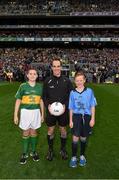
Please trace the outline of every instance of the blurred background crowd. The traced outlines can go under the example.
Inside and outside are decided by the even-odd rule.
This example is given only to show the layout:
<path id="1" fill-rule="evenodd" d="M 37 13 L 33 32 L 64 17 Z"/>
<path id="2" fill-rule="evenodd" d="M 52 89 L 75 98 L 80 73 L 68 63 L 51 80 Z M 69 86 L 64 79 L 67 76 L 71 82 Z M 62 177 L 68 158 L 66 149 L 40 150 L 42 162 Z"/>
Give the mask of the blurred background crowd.
<path id="1" fill-rule="evenodd" d="M 97 83 L 109 81 L 109 80 L 113 82 L 117 82 L 117 76 L 119 73 L 119 50 L 115 48 L 115 49 L 109 48 L 105 48 L 97 49 L 99 48 L 77 49 L 73 49 L 51 48 L 38 48 L 34 49 L 30 48 L 1 48 L 0 51 L 0 65 L 1 79 L 6 79 L 7 77 L 7 73 L 12 72 L 13 74 L 13 80 L 18 81 L 24 81 L 24 74 L 30 66 L 36 66 L 38 70 L 40 79 L 43 80 L 50 74 L 50 63 L 53 58 L 58 57 L 61 59 L 64 65 L 69 65 L 70 72 L 69 72 L 68 76 L 73 76 L 73 72 L 78 70 L 83 69 L 87 75 L 87 81 L 90 82 L 97 82 Z"/>
<path id="2" fill-rule="evenodd" d="M 1 0 L 0 3 L 0 14 L 3 15 L 45 15 L 70 15 L 75 12 L 75 13 L 86 12 L 111 12 L 114 14 L 116 14 L 119 10 L 119 1 L 117 0 L 105 0 L 107 1 L 101 0 L 79 0 L 81 1 L 73 0 L 31 0 L 16 0 L 12 1 L 8 0 Z"/>

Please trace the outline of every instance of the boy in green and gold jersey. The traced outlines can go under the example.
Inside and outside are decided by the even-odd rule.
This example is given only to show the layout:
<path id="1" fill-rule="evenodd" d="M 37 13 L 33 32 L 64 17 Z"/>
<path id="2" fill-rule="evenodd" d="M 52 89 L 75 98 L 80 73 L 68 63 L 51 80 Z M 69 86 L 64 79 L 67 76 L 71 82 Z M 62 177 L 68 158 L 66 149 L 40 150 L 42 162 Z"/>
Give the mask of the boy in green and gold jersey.
<path id="1" fill-rule="evenodd" d="M 20 164 L 24 164 L 27 162 L 28 154 L 28 150 L 30 143 L 31 145 L 32 151 L 30 154 L 32 157 L 34 161 L 39 161 L 39 157 L 36 151 L 37 137 L 37 133 L 36 129 L 40 128 L 41 126 L 41 122 L 43 122 L 44 118 L 44 104 L 42 98 L 42 88 L 40 84 L 36 82 L 37 76 L 38 78 L 37 71 L 34 69 L 32 68 L 28 70 L 27 75 L 28 81 L 25 83 L 21 84 L 15 96 L 16 98 L 15 108 L 14 113 L 14 122 L 17 126 L 19 121 L 19 126 L 23 131 L 23 153 L 20 160 Z M 20 108 L 20 123 L 18 117 L 18 116 L 19 110 Z"/>

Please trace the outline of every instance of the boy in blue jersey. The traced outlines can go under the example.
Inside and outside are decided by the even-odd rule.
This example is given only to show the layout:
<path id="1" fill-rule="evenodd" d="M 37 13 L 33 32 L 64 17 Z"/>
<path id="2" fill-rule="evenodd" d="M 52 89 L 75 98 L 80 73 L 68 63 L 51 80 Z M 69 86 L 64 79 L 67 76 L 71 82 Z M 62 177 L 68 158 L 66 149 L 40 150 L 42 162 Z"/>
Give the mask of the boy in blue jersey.
<path id="1" fill-rule="evenodd" d="M 37 76 L 38 78 L 37 71 L 34 69 L 32 68 L 28 70 L 27 75 L 28 81 L 25 83 L 21 84 L 15 96 L 16 98 L 15 108 L 14 113 L 14 122 L 16 126 L 19 123 L 20 130 L 21 128 L 23 132 L 22 140 L 23 138 L 23 153 L 20 159 L 20 164 L 25 164 L 27 160 L 29 151 L 29 145 L 31 145 L 31 149 L 30 157 L 31 155 L 34 161 L 39 161 L 39 157 L 36 151 L 37 139 L 37 132 L 36 130 L 41 127 L 41 122 L 43 122 L 44 116 L 44 106 L 42 98 L 42 88 L 40 84 L 36 82 Z M 18 115 L 20 109 L 20 122 L 19 119 Z"/>
<path id="2" fill-rule="evenodd" d="M 80 155 L 79 164 L 80 166 L 84 166 L 86 165 L 85 150 L 87 137 L 89 136 L 90 128 L 94 126 L 95 122 L 95 112 L 96 100 L 93 93 L 92 89 L 85 87 L 86 78 L 84 73 L 82 71 L 76 73 L 74 78 L 76 87 L 74 91 L 73 89 L 70 94 L 69 102 L 70 120 L 70 125 L 69 123 L 70 128 L 72 128 L 73 139 L 72 140 L 72 157 L 70 161 L 70 167 L 77 167 L 77 162 L 78 160 L 77 158 L 78 142 L 80 138 Z"/>

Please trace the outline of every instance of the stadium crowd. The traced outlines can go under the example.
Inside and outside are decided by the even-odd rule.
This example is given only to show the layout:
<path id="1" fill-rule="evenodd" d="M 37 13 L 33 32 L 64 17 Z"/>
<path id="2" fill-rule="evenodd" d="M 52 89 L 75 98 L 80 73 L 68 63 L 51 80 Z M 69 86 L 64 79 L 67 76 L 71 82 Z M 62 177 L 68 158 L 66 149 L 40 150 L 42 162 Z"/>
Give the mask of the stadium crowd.
<path id="1" fill-rule="evenodd" d="M 0 49 L 0 79 L 3 80 L 8 78 L 6 74 L 12 72 L 13 74 L 13 80 L 18 81 L 24 81 L 24 75 L 25 71 L 30 67 L 28 66 L 36 66 L 39 72 L 39 76 L 42 80 L 47 76 L 51 73 L 50 72 L 49 69 L 52 58 L 57 57 L 61 58 L 64 65 L 69 64 L 70 70 L 70 76 L 73 76 L 73 72 L 82 69 L 86 72 L 87 76 L 87 81 L 90 82 L 98 82 L 96 83 L 105 82 L 119 82 L 119 50 L 117 49 L 104 48 L 100 49 L 99 48 L 79 49 L 69 49 L 53 48 L 49 48 L 45 49 L 41 48 L 34 49 L 28 48 L 4 48 Z"/>
<path id="2" fill-rule="evenodd" d="M 101 0 L 80 0 L 82 1 L 71 0 L 70 2 L 71 6 L 71 10 L 69 11 L 74 12 L 108 12 L 119 11 L 119 1 L 117 0 L 109 0 L 105 1 Z"/>
<path id="3" fill-rule="evenodd" d="M 15 37 L 20 38 L 29 37 L 42 38 L 46 37 L 55 38 L 72 37 L 80 37 L 78 38 L 85 37 L 95 37 L 93 38 L 100 37 L 112 37 L 116 38 L 117 36 L 119 39 L 119 31 L 117 30 L 94 30 L 96 31 L 92 30 L 92 31 L 87 30 L 83 30 L 67 31 L 55 31 L 57 30 L 53 31 L 54 30 L 50 31 L 38 31 L 36 30 L 32 31 L 34 30 L 29 31 L 25 30 L 26 31 L 18 31 L 16 30 L 12 32 L 13 31 L 0 31 L 0 36 L 1 38 L 8 37 Z"/>
<path id="4" fill-rule="evenodd" d="M 108 1 L 100 0 L 79 0 L 81 1 L 73 0 L 47 0 L 33 0 L 35 1 L 29 0 L 6 0 L 1 0 L 0 3 L 0 15 L 39 15 L 37 14 L 44 15 L 70 15 L 75 12 L 113 12 L 115 13 L 119 11 L 119 1 L 117 0 L 106 0 Z"/>

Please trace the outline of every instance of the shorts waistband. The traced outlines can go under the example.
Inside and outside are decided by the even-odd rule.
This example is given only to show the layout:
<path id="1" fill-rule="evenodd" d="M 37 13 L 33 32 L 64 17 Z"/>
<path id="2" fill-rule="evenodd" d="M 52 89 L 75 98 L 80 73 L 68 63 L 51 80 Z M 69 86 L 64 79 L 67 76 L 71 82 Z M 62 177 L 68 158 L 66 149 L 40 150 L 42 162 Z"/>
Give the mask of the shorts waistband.
<path id="1" fill-rule="evenodd" d="M 90 117 L 92 115 L 86 114 L 79 114 L 73 113 L 74 116 L 85 117 L 85 116 L 89 116 Z"/>

